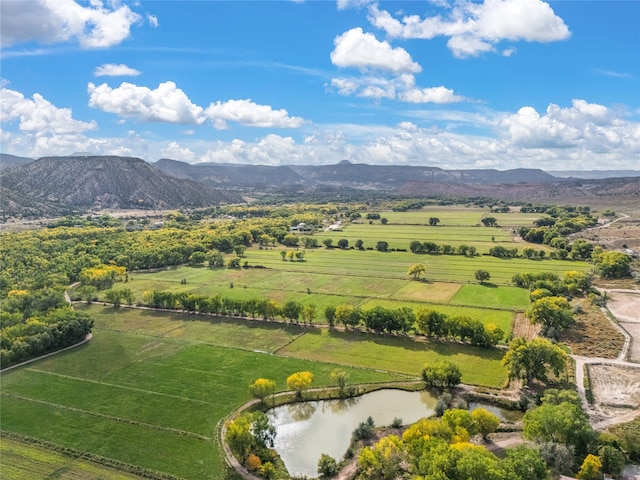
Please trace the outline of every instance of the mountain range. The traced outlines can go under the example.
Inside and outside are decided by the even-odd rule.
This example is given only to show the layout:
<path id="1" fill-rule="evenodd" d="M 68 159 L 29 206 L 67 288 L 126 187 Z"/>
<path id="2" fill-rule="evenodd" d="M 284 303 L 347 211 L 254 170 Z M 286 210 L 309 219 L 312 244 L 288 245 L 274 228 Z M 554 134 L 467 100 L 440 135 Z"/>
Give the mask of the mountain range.
<path id="1" fill-rule="evenodd" d="M 203 207 L 223 203 L 238 203 L 244 201 L 238 192 L 227 190 L 214 189 L 195 181 L 173 177 L 154 168 L 142 159 L 113 156 L 70 156 L 66 157 L 47 157 L 3 169 L 0 173 L 0 210 L 3 217 L 57 215 L 92 209 L 112 208 L 117 209 L 166 209 Z"/>
<path id="2" fill-rule="evenodd" d="M 447 170 L 437 167 L 354 164 L 345 160 L 333 165 L 288 165 L 278 166 L 207 163 L 193 164 L 163 158 L 152 165 L 139 158 L 112 156 L 96 156 L 83 152 L 64 157 L 45 157 L 37 160 L 0 153 L 0 216 L 6 218 L 18 216 L 39 217 L 106 208 L 125 209 L 167 209 L 204 207 L 217 204 L 244 202 L 242 195 L 270 193 L 329 191 L 379 191 L 395 195 L 419 197 L 430 196 L 485 197 L 509 200 L 557 200 L 561 198 L 621 197 L 637 201 L 640 196 L 640 170 L 620 172 L 626 176 L 619 178 L 611 171 L 584 172 L 586 179 L 577 178 L 580 172 L 562 172 L 567 178 L 537 169 L 515 169 L 502 171 L 493 169 Z M 590 178 L 599 174 L 605 178 Z"/>
<path id="3" fill-rule="evenodd" d="M 157 169 L 180 178 L 187 178 L 210 185 L 217 185 L 267 187 L 276 187 L 284 185 L 302 185 L 308 187 L 321 186 L 335 186 L 374 190 L 393 190 L 406 183 L 414 180 L 435 181 L 447 183 L 517 183 L 526 179 L 533 182 L 550 182 L 558 179 L 549 174 L 537 169 L 520 169 L 501 171 L 491 169 L 483 170 L 445 170 L 437 167 L 354 164 L 346 160 L 333 165 L 277 166 L 214 164 L 210 163 L 193 164 L 167 159 L 162 159 L 152 165 Z"/>

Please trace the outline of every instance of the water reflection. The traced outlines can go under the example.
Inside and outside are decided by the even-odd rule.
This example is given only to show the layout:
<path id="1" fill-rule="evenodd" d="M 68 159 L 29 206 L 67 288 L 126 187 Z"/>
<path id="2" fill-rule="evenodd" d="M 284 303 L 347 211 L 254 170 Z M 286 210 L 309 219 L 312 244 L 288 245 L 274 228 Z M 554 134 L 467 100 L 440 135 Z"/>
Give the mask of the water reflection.
<path id="1" fill-rule="evenodd" d="M 501 421 L 511 423 L 515 423 L 523 419 L 523 412 L 516 410 L 509 410 L 505 409 L 492 405 L 480 402 L 469 402 L 468 406 L 470 411 L 472 411 L 478 408 L 483 408 L 497 416 Z"/>
<path id="2" fill-rule="evenodd" d="M 296 422 L 302 422 L 309 419 L 313 415 L 317 408 L 317 402 L 301 402 L 299 403 L 291 404 L 287 405 L 288 413 L 292 420 Z"/>
<path id="3" fill-rule="evenodd" d="M 428 392 L 410 392 L 388 389 L 374 392 L 355 398 L 338 400 L 316 401 L 278 407 L 267 412 L 277 431 L 275 447 L 291 474 L 310 477 L 317 477 L 317 464 L 321 454 L 326 453 L 339 461 L 348 449 L 352 431 L 370 415 L 378 426 L 390 425 L 395 418 L 401 418 L 405 424 L 413 423 L 419 419 L 433 414 L 437 398 Z"/>
<path id="4" fill-rule="evenodd" d="M 338 414 L 347 410 L 352 407 L 358 402 L 359 398 L 350 398 L 348 399 L 342 399 L 322 402 L 323 404 L 323 408 L 327 407 L 331 409 L 331 412 Z"/>
<path id="5" fill-rule="evenodd" d="M 370 416 L 374 419 L 376 426 L 388 426 L 398 417 L 407 425 L 434 414 L 437 397 L 426 391 L 412 392 L 386 389 L 349 399 L 305 402 L 277 407 L 266 412 L 277 431 L 274 446 L 292 476 L 316 477 L 318 460 L 324 452 L 339 461 L 347 451 L 352 433 L 358 425 Z M 519 412 L 511 412 L 495 407 L 472 401 L 470 409 L 483 407 L 500 417 L 504 421 L 517 421 L 523 415 Z"/>

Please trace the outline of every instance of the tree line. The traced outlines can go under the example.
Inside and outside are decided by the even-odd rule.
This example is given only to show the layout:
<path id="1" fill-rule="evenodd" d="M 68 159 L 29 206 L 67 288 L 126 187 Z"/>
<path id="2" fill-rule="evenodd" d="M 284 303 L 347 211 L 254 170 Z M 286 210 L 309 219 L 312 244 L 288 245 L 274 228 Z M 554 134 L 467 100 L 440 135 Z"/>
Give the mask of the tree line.
<path id="1" fill-rule="evenodd" d="M 324 309 L 324 318 L 330 327 L 341 325 L 347 329 L 361 327 L 377 333 L 402 334 L 416 333 L 432 338 L 463 342 L 478 346 L 494 346 L 503 340 L 505 332 L 495 325 L 485 325 L 480 321 L 464 315 L 450 316 L 432 309 L 421 309 L 416 312 L 408 307 L 393 309 L 377 306 L 370 309 L 361 309 L 349 304 L 342 304 L 337 306 L 329 306 Z M 291 299 L 281 304 L 271 299 L 238 299 L 225 297 L 219 294 L 208 296 L 184 292 L 154 291 L 144 291 L 141 304 L 149 307 L 173 310 L 184 310 L 189 312 L 227 316 L 251 317 L 266 320 L 281 320 L 312 325 L 316 320 L 319 313 L 315 304 L 307 304 Z"/>
<path id="2" fill-rule="evenodd" d="M 31 317 L 24 323 L 18 316 L 2 311 L 3 326 L 0 338 L 0 364 L 3 368 L 77 343 L 85 338 L 93 326 L 93 319 L 86 314 L 75 311 L 68 306 L 51 310 L 44 314 L 39 314 Z"/>

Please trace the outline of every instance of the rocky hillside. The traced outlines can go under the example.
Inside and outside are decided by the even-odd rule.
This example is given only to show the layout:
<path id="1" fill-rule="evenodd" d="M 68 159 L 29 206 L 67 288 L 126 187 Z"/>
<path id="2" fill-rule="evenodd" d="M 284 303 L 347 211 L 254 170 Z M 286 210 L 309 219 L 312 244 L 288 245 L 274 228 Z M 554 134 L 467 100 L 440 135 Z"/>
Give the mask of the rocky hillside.
<path id="1" fill-rule="evenodd" d="M 221 203 L 242 202 L 241 197 L 237 193 L 210 188 L 200 183 L 171 176 L 157 170 L 141 159 L 111 156 L 88 156 L 84 157 L 46 157 L 24 165 L 3 170 L 0 176 L 2 191 L 0 206 L 3 216 L 30 215 L 35 211 L 42 210 L 49 214 L 57 212 L 65 213 L 69 210 L 116 208 L 166 209 L 184 207 L 203 207 Z"/>
<path id="2" fill-rule="evenodd" d="M 23 165 L 33 162 L 32 158 L 16 156 L 14 155 L 4 153 L 0 153 L 0 171 L 4 170 L 11 167 Z"/>

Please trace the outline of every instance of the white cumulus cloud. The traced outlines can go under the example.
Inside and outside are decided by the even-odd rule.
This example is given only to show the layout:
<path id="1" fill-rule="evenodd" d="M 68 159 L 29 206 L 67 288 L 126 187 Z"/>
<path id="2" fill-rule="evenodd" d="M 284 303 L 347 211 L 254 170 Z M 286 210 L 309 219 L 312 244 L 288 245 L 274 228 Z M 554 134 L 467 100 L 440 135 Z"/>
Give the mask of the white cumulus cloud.
<path id="1" fill-rule="evenodd" d="M 220 129 L 226 129 L 228 121 L 236 122 L 242 125 L 247 126 L 269 128 L 298 128 L 302 126 L 305 120 L 300 117 L 290 116 L 285 109 L 274 110 L 271 106 L 257 104 L 248 99 L 242 100 L 231 100 L 224 102 L 218 101 L 209 105 L 205 112 L 206 116 L 213 122 L 215 128 Z"/>
<path id="2" fill-rule="evenodd" d="M 94 73 L 94 77 L 105 76 L 138 76 L 142 73 L 136 69 L 127 66 L 123 64 L 104 64 L 95 68 Z"/>
<path id="3" fill-rule="evenodd" d="M 171 142 L 165 147 L 160 150 L 162 158 L 166 158 L 171 159 L 192 163 L 196 160 L 196 154 L 188 147 L 184 147 L 180 146 L 177 142 Z"/>
<path id="4" fill-rule="evenodd" d="M 154 89 L 125 82 L 116 88 L 111 88 L 105 83 L 97 86 L 92 83 L 88 83 L 89 106 L 107 112 L 116 114 L 124 118 L 133 118 L 141 122 L 162 122 L 182 124 L 202 124 L 205 120 L 202 107 L 194 104 L 182 90 L 178 88 L 174 82 L 169 81 L 160 84 Z"/>
<path id="5" fill-rule="evenodd" d="M 390 37 L 401 38 L 430 39 L 440 36 L 449 37 L 448 46 L 455 56 L 462 58 L 469 56 L 475 56 L 490 51 L 495 51 L 495 45 L 502 41 L 550 42 L 564 40 L 570 36 L 570 32 L 563 19 L 557 16 L 549 4 L 541 0 L 486 0 L 481 3 L 464 0 L 455 3 L 446 16 L 438 15 L 422 18 L 417 15 L 408 15 L 399 20 L 385 10 L 380 10 L 375 3 L 369 9 L 369 21 L 375 26 L 384 30 Z"/>
<path id="6" fill-rule="evenodd" d="M 335 48 L 331 53 L 330 57 L 333 64 L 339 67 L 354 67 L 362 70 L 375 69 L 392 72 L 397 74 L 404 73 L 416 73 L 421 71 L 420 65 L 413 61 L 409 53 L 401 47 L 393 48 L 387 41 L 379 41 L 372 33 L 364 33 L 362 29 L 358 27 L 350 30 L 335 38 L 334 42 Z"/>
<path id="7" fill-rule="evenodd" d="M 3 87 L 0 91 L 0 121 L 2 125 L 2 130 L 0 138 L 2 150 L 32 157 L 48 155 L 68 154 L 74 151 L 89 150 L 87 138 L 83 132 L 97 129 L 97 125 L 94 121 L 86 122 L 74 119 L 71 108 L 59 108 L 38 93 L 33 94 L 32 98 L 27 98 L 20 92 Z"/>
<path id="8" fill-rule="evenodd" d="M 526 148 L 578 148 L 588 151 L 600 153 L 622 148 L 628 151 L 637 151 L 640 145 L 639 126 L 625 121 L 619 114 L 602 105 L 587 102 L 581 99 L 574 99 L 571 107 L 563 108 L 555 104 L 550 104 L 543 115 L 539 113 L 531 106 L 521 107 L 515 114 L 510 115 L 502 120 L 501 127 L 505 129 L 510 139 L 515 145 Z"/>
<path id="9" fill-rule="evenodd" d="M 403 102 L 419 104 L 426 103 L 433 103 L 440 104 L 460 102 L 466 100 L 465 97 L 454 93 L 454 91 L 443 86 L 420 88 L 415 86 L 415 77 L 410 74 L 403 74 L 398 76 L 388 77 L 380 75 L 367 75 L 357 78 L 332 78 L 331 84 L 339 94 L 345 96 L 354 95 L 365 98 L 371 98 L 376 100 L 387 99 L 398 100 Z"/>
<path id="10" fill-rule="evenodd" d="M 85 122 L 73 119 L 71 109 L 57 107 L 37 93 L 33 94 L 33 99 L 26 98 L 22 93 L 2 87 L 0 94 L 2 101 L 0 105 L 0 120 L 4 123 L 19 120 L 19 130 L 38 136 L 74 134 L 98 128 L 95 122 Z"/>
<path id="11" fill-rule="evenodd" d="M 117 0 L 110 1 L 106 7 L 101 0 L 92 0 L 86 7 L 73 0 L 30 0 L 28 1 L 2 1 L 1 6 L 0 41 L 3 47 L 23 42 L 35 41 L 47 44 L 77 40 L 83 48 L 102 48 L 117 45 L 129 37 L 131 26 L 141 21 L 141 16 L 133 11 L 126 5 Z"/>
<path id="12" fill-rule="evenodd" d="M 407 102 L 414 103 L 430 103 L 443 104 L 463 101 L 464 97 L 454 94 L 453 90 L 447 88 L 443 86 L 437 86 L 439 87 L 417 88 L 410 88 L 400 94 L 400 99 Z"/>
<path id="13" fill-rule="evenodd" d="M 421 66 L 415 62 L 407 51 L 399 47 L 394 48 L 386 41 L 378 41 L 373 34 L 363 32 L 362 28 L 353 28 L 334 39 L 335 48 L 331 54 L 332 63 L 339 67 L 357 67 L 363 74 L 359 77 L 336 77 L 331 80 L 331 85 L 342 96 L 354 95 L 375 100 L 389 99 L 412 103 L 451 103 L 466 100 L 463 96 L 455 94 L 452 90 L 442 86 L 423 88 L 416 87 L 415 74 L 422 71 Z"/>

